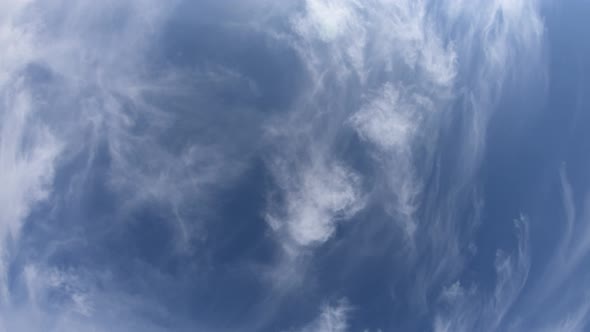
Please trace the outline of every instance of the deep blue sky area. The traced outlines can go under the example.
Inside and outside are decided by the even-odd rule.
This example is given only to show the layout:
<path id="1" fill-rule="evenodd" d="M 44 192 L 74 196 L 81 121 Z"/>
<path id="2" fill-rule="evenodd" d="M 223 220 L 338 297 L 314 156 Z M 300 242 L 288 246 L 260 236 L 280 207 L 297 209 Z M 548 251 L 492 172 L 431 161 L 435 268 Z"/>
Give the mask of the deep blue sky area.
<path id="1" fill-rule="evenodd" d="M 0 0 L 0 311 L 0 332 L 124 332 L 196 331 L 211 332 L 566 331 L 590 331 L 590 40 L 590 2 L 583 0 L 410 0 L 186 1 L 129 0 L 125 1 Z"/>

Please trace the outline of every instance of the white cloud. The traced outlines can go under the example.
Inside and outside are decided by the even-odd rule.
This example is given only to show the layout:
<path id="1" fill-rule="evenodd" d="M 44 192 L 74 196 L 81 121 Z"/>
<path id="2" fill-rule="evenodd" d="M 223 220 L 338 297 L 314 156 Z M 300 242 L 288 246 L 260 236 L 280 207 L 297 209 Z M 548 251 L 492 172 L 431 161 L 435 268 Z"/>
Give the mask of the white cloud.
<path id="1" fill-rule="evenodd" d="M 44 124 L 35 121 L 35 114 L 31 104 L 31 97 L 23 87 L 23 83 L 18 78 L 11 89 L 4 90 L 2 101 L 3 112 L 0 116 L 0 181 L 2 185 L 0 189 L 0 302 L 7 301 L 9 295 L 6 282 L 7 265 L 10 259 L 10 250 L 8 244 L 19 239 L 19 233 L 25 219 L 35 204 L 47 198 L 53 178 L 54 164 L 61 148 L 61 144 Z"/>
<path id="2" fill-rule="evenodd" d="M 298 17 L 294 21 L 295 28 L 303 35 L 315 35 L 324 41 L 328 42 L 347 34 L 353 29 L 357 22 L 357 18 L 354 9 L 360 7 L 359 3 L 355 1 L 312 0 L 306 1 L 306 10 L 305 15 Z"/>
<path id="3" fill-rule="evenodd" d="M 280 187 L 279 194 L 271 195 L 268 220 L 277 232 L 278 240 L 299 238 L 299 243 L 324 242 L 337 226 L 337 219 L 319 211 L 334 211 L 338 209 L 318 209 L 316 190 L 308 190 L 304 180 L 310 169 L 330 169 L 335 165 L 347 166 L 341 162 L 342 145 L 337 144 L 348 137 L 351 128 L 359 137 L 372 158 L 372 176 L 379 179 L 371 189 L 361 185 L 352 196 L 382 207 L 406 236 L 406 242 L 399 246 L 404 251 L 409 269 L 417 269 L 423 273 L 416 288 L 426 296 L 430 287 L 459 273 L 469 250 L 463 243 L 479 223 L 479 210 L 484 203 L 478 195 L 476 176 L 484 150 L 488 120 L 507 81 L 517 81 L 520 68 L 542 68 L 543 24 L 534 1 L 445 1 L 437 4 L 427 1 L 352 1 L 309 0 L 291 20 L 292 31 L 273 34 L 278 42 L 291 45 L 303 63 L 307 76 L 306 85 L 288 114 L 276 117 L 281 126 L 272 126 L 271 152 L 282 151 L 269 159 L 269 165 Z M 439 154 L 441 135 L 457 136 L 454 148 L 457 167 L 450 174 L 440 175 L 440 165 L 446 157 Z M 465 207 L 473 208 L 473 217 L 464 223 L 461 214 Z M 450 176 L 451 188 L 439 187 L 440 176 Z M 461 119 L 461 125 L 451 130 L 450 119 Z M 433 256 L 431 263 L 417 262 L 418 257 Z M 431 193 L 423 191 L 430 182 Z M 347 180 L 352 189 L 356 181 Z M 285 237 L 285 228 L 293 235 Z"/>
<path id="4" fill-rule="evenodd" d="M 348 331 L 348 317 L 352 309 L 348 304 L 346 300 L 341 300 L 333 305 L 324 305 L 318 317 L 300 330 L 302 332 L 344 332 Z"/>
<path id="5" fill-rule="evenodd" d="M 443 120 L 453 112 L 465 112 L 467 121 L 459 151 L 466 167 L 457 186 L 470 186 L 484 146 L 485 130 L 495 97 L 512 68 L 539 51 L 543 27 L 533 1 L 448 1 L 436 6 L 427 1 L 359 1 L 307 0 L 302 11 L 289 16 L 292 30 L 276 39 L 293 47 L 308 71 L 305 87 L 285 116 L 274 114 L 268 139 L 267 163 L 279 188 L 269 199 L 267 219 L 277 238 L 294 258 L 300 252 L 329 242 L 339 225 L 355 216 L 371 198 L 378 201 L 396 222 L 400 222 L 416 253 L 431 250 L 435 261 L 456 267 L 461 259 L 456 222 L 455 201 L 463 198 L 455 189 L 445 203 L 423 214 L 436 220 L 420 220 L 414 215 L 423 204 L 423 170 L 433 170 L 436 146 Z M 169 149 L 160 141 L 174 120 L 168 111 L 151 104 L 147 95 L 155 93 L 176 97 L 176 87 L 185 83 L 183 75 L 174 71 L 154 78 L 146 71 L 146 54 L 174 5 L 151 0 L 124 2 L 112 1 L 80 3 L 20 1 L 0 4 L 0 36 L 3 51 L 0 63 L 0 85 L 7 111 L 1 115 L 1 131 L 0 170 L 9 184 L 0 188 L 0 236 L 15 236 L 33 205 L 49 195 L 55 159 L 65 150 L 70 157 L 80 151 L 91 150 L 88 165 L 96 152 L 105 141 L 111 161 L 109 186 L 127 197 L 125 208 L 131 209 L 153 200 L 167 203 L 177 216 L 180 243 L 188 243 L 194 231 L 183 215 L 183 205 L 198 204 L 210 186 L 223 182 L 241 167 L 231 147 L 193 142 L 179 151 Z M 36 115 L 42 110 L 23 84 L 9 89 L 19 71 L 32 61 L 38 61 L 56 75 L 70 105 L 77 105 L 75 110 L 54 111 L 45 118 L 60 118 L 44 124 Z M 386 180 L 378 196 L 367 193 L 363 176 L 342 158 L 341 143 L 353 136 L 353 130 L 372 153 L 377 178 Z M 501 314 L 499 306 L 510 302 L 521 284 L 526 261 L 520 256 L 500 255 L 496 264 L 499 282 L 491 310 Z M 327 306 L 307 331 L 345 331 L 348 310 L 346 305 Z M 75 292 L 69 297 L 79 313 L 92 313 L 87 297 Z M 445 293 L 449 301 L 471 296 L 458 283 Z M 469 95 L 465 109 L 453 110 L 454 100 Z M 54 286 L 40 283 L 30 287 L 32 295 Z M 438 323 L 462 326 L 467 323 L 446 317 Z M 420 234 L 432 244 L 415 242 L 416 233 L 425 230 L 433 234 Z M 428 275 L 421 286 L 425 293 L 435 277 Z M 86 186 L 87 170 L 80 173 L 80 187 Z M 147 123 L 149 128 L 141 132 L 132 131 L 140 123 Z M 30 280 L 38 280 L 39 271 L 29 270 Z M 111 24 L 111 17 L 122 17 L 121 25 Z M 30 4 L 36 9 L 21 17 Z M 49 26 L 49 17 L 61 23 Z M 422 262 L 410 262 L 408 271 Z M 446 269 L 428 266 L 425 271 Z M 76 283 L 66 278 L 63 285 Z M 479 68 L 473 75 L 469 68 Z M 454 250 L 435 250 L 442 247 Z"/>
<path id="6" fill-rule="evenodd" d="M 43 331 L 70 332 L 125 331 L 163 331 L 170 330 L 153 323 L 150 318 L 171 316 L 168 311 L 149 299 L 136 295 L 127 293 L 109 285 L 105 287 L 106 283 L 112 282 L 110 271 L 88 271 L 70 268 L 65 269 L 47 265 L 27 265 L 22 272 L 27 299 L 26 303 L 19 302 L 1 308 L 3 314 L 0 318 L 0 331 L 5 332 L 15 331 L 32 332 Z M 146 318 L 146 314 L 151 317 Z"/>
<path id="7" fill-rule="evenodd" d="M 416 230 L 414 215 L 417 208 L 417 199 L 421 189 L 421 184 L 414 173 L 414 159 L 413 152 L 418 142 L 418 137 L 423 118 L 433 111 L 430 100 L 417 94 L 406 91 L 402 88 L 397 89 L 390 84 L 385 84 L 376 96 L 370 100 L 357 112 L 350 119 L 350 123 L 361 138 L 377 147 L 376 159 L 383 169 L 383 174 L 379 174 L 388 184 L 391 197 L 385 199 L 394 202 L 389 204 L 390 212 L 401 221 L 406 234 L 411 238 Z"/>
<path id="8" fill-rule="evenodd" d="M 52 303 L 53 310 L 58 308 L 57 312 L 66 315 L 80 315 L 86 317 L 90 317 L 94 310 L 90 292 L 87 288 L 86 282 L 74 273 L 61 270 L 33 265 L 27 265 L 24 270 L 24 277 L 29 301 L 34 309 L 40 311 L 46 310 L 48 303 Z M 51 295 L 60 299 L 59 301 L 50 298 Z M 58 296 L 51 293 L 58 293 Z"/>
<path id="9" fill-rule="evenodd" d="M 314 152 L 302 152 L 313 160 L 299 164 L 288 156 L 284 163 L 295 163 L 295 171 L 291 168 L 278 169 L 272 166 L 278 179 L 290 178 L 300 182 L 307 176 L 291 175 L 307 173 L 311 169 L 329 169 L 333 167 L 332 147 L 337 133 L 342 131 L 344 123 L 349 122 L 359 135 L 382 150 L 378 157 L 395 201 L 392 214 L 402 216 L 404 230 L 412 235 L 416 228 L 412 218 L 420 185 L 413 176 L 413 151 L 417 132 L 438 95 L 431 92 L 432 86 L 445 89 L 451 85 L 456 73 L 456 56 L 451 46 L 446 44 L 436 35 L 434 25 L 425 15 L 425 3 L 414 4 L 379 1 L 368 4 L 355 1 L 338 2 L 318 0 L 306 1 L 304 11 L 292 20 L 296 37 L 282 37 L 281 41 L 287 39 L 299 54 L 308 70 L 310 87 L 302 97 L 300 105 L 295 105 L 293 113 L 277 131 L 288 138 L 279 142 L 293 147 L 281 147 L 287 151 L 309 150 Z M 286 196 L 285 214 L 302 216 L 295 219 L 310 221 L 290 223 L 298 226 L 292 230 L 304 244 L 310 241 L 304 238 L 325 239 L 333 230 L 331 219 L 325 212 L 332 210 L 331 215 L 342 208 L 311 208 L 302 202 L 318 201 L 317 197 L 301 198 L 302 193 L 314 195 L 317 191 L 307 191 L 305 183 L 297 183 L 289 186 L 282 185 Z M 348 93 L 365 99 L 372 91 L 380 91 L 360 110 L 352 115 L 344 101 Z M 420 81 L 406 82 L 394 71 L 404 66 L 426 80 L 423 85 Z M 386 84 L 375 85 L 373 76 L 387 76 Z M 298 137 L 308 137 L 312 148 L 301 146 L 302 140 Z M 348 87 L 357 78 L 359 86 L 350 92 Z M 363 194 L 346 195 L 358 200 Z M 404 84 L 424 86 L 411 89 Z M 359 181 L 346 180 L 353 186 Z M 272 224 L 281 223 L 274 216 Z M 324 100 L 328 100 L 328 105 L 320 105 Z M 352 191 L 340 186 L 345 193 Z M 302 209 L 295 213 L 293 208 Z"/>
<path id="10" fill-rule="evenodd" d="M 280 184 L 285 194 L 286 206 L 283 211 L 279 211 L 276 215 L 272 213 L 268 216 L 268 220 L 275 231 L 286 233 L 287 241 L 294 241 L 296 245 L 305 247 L 323 243 L 329 239 L 334 231 L 338 221 L 347 219 L 354 215 L 363 205 L 363 201 L 360 191 L 360 177 L 343 166 L 336 164 L 327 164 L 322 162 L 299 169 L 296 173 L 290 174 L 283 169 L 277 170 Z"/>
<path id="11" fill-rule="evenodd" d="M 587 222 L 590 209 L 588 193 L 582 202 L 581 211 L 577 211 L 579 207 L 574 195 L 574 191 L 567 172 L 567 166 L 564 162 L 560 167 L 559 176 L 564 214 L 562 219 L 556 220 L 555 226 L 560 226 L 561 232 L 553 252 L 548 258 L 539 273 L 530 285 L 530 290 L 525 294 L 520 314 L 522 318 L 514 324 L 514 330 L 531 325 L 540 330 L 547 331 L 584 331 L 590 318 L 590 296 L 586 290 L 588 285 L 586 281 L 588 273 L 585 268 L 590 248 L 590 227 Z"/>
<path id="12" fill-rule="evenodd" d="M 375 144 L 380 148 L 386 151 L 397 152 L 411 151 L 413 137 L 416 133 L 420 120 L 422 108 L 420 96 L 399 96 L 404 93 L 396 89 L 390 84 L 386 84 L 381 90 L 379 94 L 360 110 L 351 117 L 351 122 L 361 137 Z"/>
<path id="13" fill-rule="evenodd" d="M 170 115 L 149 101 L 149 94 L 173 95 L 179 79 L 175 72 L 158 75 L 145 72 L 147 65 L 147 51 L 174 4 L 140 0 L 123 3 L 115 1 L 96 2 L 26 1 L 0 3 L 0 45 L 4 51 L 0 57 L 0 187 L 0 317 L 0 330 L 38 331 L 46 321 L 53 323 L 42 330 L 80 331 L 106 329 L 91 321 L 94 309 L 92 300 L 84 289 L 89 286 L 87 278 L 77 278 L 65 271 L 44 267 L 44 257 L 32 257 L 22 275 L 29 297 L 23 300 L 19 298 L 20 293 L 10 288 L 22 281 L 17 276 L 8 276 L 8 268 L 17 258 L 12 254 L 20 248 L 20 231 L 35 204 L 47 199 L 53 192 L 53 178 L 57 167 L 87 155 L 86 168 L 79 171 L 77 184 L 73 182 L 67 192 L 57 193 L 74 205 L 91 179 L 88 170 L 102 144 L 107 142 L 112 168 L 108 180 L 114 192 L 127 193 L 128 205 L 148 198 L 169 203 L 180 221 L 183 212 L 179 206 L 188 200 L 187 192 L 198 191 L 202 184 L 217 180 L 221 159 L 196 145 L 188 147 L 178 154 L 167 149 L 158 139 L 170 122 Z M 52 77 L 50 96 L 38 93 L 39 82 L 27 75 L 31 64 L 40 67 Z M 179 225 L 179 248 L 194 234 L 183 225 Z M 62 306 L 48 300 L 53 291 L 66 297 Z M 137 134 L 133 131 L 143 119 L 148 125 L 146 132 Z M 141 303 L 128 303 L 137 307 L 125 308 L 125 315 L 132 316 Z M 98 312 L 110 305 L 103 297 Z M 120 26 L 110 20 L 118 15 L 122 20 Z M 42 217 L 31 222 L 42 223 L 48 222 Z M 116 292 L 110 284 L 105 291 Z M 124 292 L 112 297 L 124 298 Z M 115 222 L 104 227 L 116 227 Z M 38 324 L 31 321 L 39 317 Z"/>
<path id="14" fill-rule="evenodd" d="M 521 295 L 522 290 L 527 280 L 530 268 L 530 249 L 528 243 L 528 220 L 522 216 L 514 222 L 518 231 L 518 249 L 516 255 L 509 255 L 501 251 L 497 251 L 495 266 L 496 277 L 493 292 L 488 293 L 474 285 L 465 289 L 458 281 L 443 289 L 439 298 L 442 303 L 441 308 L 435 317 L 433 324 L 433 330 L 437 332 L 449 331 L 496 331 L 507 323 L 503 320 L 512 308 L 515 302 Z"/>
<path id="15" fill-rule="evenodd" d="M 587 330 L 586 328 L 590 319 L 590 300 L 586 298 L 585 302 L 575 308 L 573 312 L 568 314 L 560 315 L 565 317 L 557 323 L 541 329 L 541 331 L 548 332 L 556 331 L 563 332 L 582 332 Z"/>

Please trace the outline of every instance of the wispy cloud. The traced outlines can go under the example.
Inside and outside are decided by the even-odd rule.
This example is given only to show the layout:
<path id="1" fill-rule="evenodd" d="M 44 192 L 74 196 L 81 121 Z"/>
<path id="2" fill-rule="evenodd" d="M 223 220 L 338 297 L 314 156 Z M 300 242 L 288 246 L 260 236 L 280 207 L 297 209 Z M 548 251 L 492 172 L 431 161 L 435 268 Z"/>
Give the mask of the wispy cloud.
<path id="1" fill-rule="evenodd" d="M 496 286 L 492 293 L 457 282 L 465 256 L 470 255 L 469 237 L 479 222 L 478 208 L 483 204 L 476 175 L 485 149 L 486 129 L 497 99 L 508 81 L 518 81 L 521 67 L 540 68 L 544 28 L 535 1 L 468 1 L 308 0 L 298 5 L 251 1 L 239 6 L 264 15 L 262 20 L 249 18 L 244 25 L 293 57 L 293 64 L 302 69 L 288 101 L 270 112 L 245 112 L 252 105 L 216 106 L 215 87 L 232 87 L 256 96 L 269 94 L 257 80 L 225 64 L 205 63 L 198 68 L 174 66 L 171 54 L 159 59 L 167 24 L 178 3 L 149 0 L 80 2 L 30 0 L 0 3 L 0 45 L 4 49 L 0 63 L 0 246 L 0 282 L 2 301 L 1 324 L 14 330 L 39 330 L 26 319 L 33 314 L 55 330 L 102 330 L 110 323 L 131 321 L 120 329 L 158 330 L 158 325 L 137 316 L 135 311 L 157 312 L 162 318 L 171 315 L 163 305 L 136 298 L 116 285 L 116 276 L 98 273 L 87 266 L 74 271 L 51 266 L 49 254 L 16 256 L 11 250 L 19 247 L 20 232 L 36 203 L 51 199 L 52 213 L 81 203 L 96 182 L 115 203 L 102 211 L 103 234 L 82 235 L 93 239 L 121 233 L 145 207 L 160 206 L 173 230 L 174 256 L 193 255 L 195 242 L 208 238 L 206 226 L 215 220 L 216 192 L 248 167 L 251 156 L 261 159 L 270 175 L 263 217 L 280 252 L 274 275 L 294 288 L 306 286 L 290 279 L 305 280 L 309 258 L 337 237 L 339 228 L 352 221 L 367 228 L 378 227 L 370 218 L 359 217 L 367 206 L 386 216 L 391 232 L 403 234 L 386 246 L 395 251 L 399 279 L 410 278 L 415 281 L 403 300 L 425 313 L 438 306 L 427 298 L 445 283 L 441 298 L 449 310 L 440 312 L 433 327 L 437 330 L 499 329 L 526 281 L 529 268 L 526 221 L 519 221 L 520 243 L 515 254 L 499 252 L 495 262 Z M 347 331 L 351 307 L 346 300 L 322 307 L 318 317 L 302 331 Z M 571 246 L 570 240 L 579 228 L 571 191 L 564 171 L 562 177 L 568 229 L 563 253 L 581 257 L 587 253 L 588 245 Z M 456 135 L 450 163 L 442 154 L 443 138 Z M 112 302 L 122 303 L 123 314 L 100 315 Z M 563 326 L 583 326 L 585 314 L 575 313 Z M 56 173 L 65 188 L 52 196 Z M 86 220 L 66 220 L 57 224 L 78 223 L 73 229 L 84 229 Z M 52 293 L 63 299 L 57 309 L 51 306 Z M 29 221 L 51 226 L 48 216 Z M 25 296 L 9 286 L 20 283 Z M 17 299 L 25 303 L 20 309 L 11 306 Z M 578 265 L 578 258 L 569 258 L 573 268 Z M 453 119 L 461 119 L 459 126 L 451 127 Z M 461 218 L 467 209 L 473 218 Z M 201 254 L 210 265 L 209 252 Z"/>
<path id="2" fill-rule="evenodd" d="M 360 182 L 358 175 L 338 164 L 332 165 L 321 164 L 313 165 L 306 169 L 297 169 L 291 176 L 283 178 L 289 171 L 284 171 L 279 174 L 282 188 L 286 193 L 285 201 L 287 205 L 284 217 L 269 215 L 268 219 L 273 229 L 278 232 L 286 232 L 287 241 L 294 241 L 295 246 L 302 246 L 306 247 L 318 243 L 322 243 L 328 240 L 334 231 L 337 220 L 347 220 L 362 207 L 363 202 L 359 192 Z"/>
<path id="3" fill-rule="evenodd" d="M 301 332 L 344 332 L 348 331 L 348 317 L 352 309 L 345 299 L 343 299 L 332 305 L 327 304 L 322 307 L 319 315 L 310 323 L 299 330 Z"/>
<path id="4" fill-rule="evenodd" d="M 3 184 L 0 190 L 0 247 L 1 329 L 25 331 L 52 330 L 81 331 L 107 328 L 93 319 L 95 313 L 88 289 L 92 290 L 94 280 L 48 266 L 50 257 L 44 256 L 21 257 L 23 251 L 34 251 L 38 248 L 23 248 L 20 231 L 37 203 L 47 200 L 57 209 L 59 202 L 75 203 L 86 192 L 94 176 L 89 170 L 100 162 L 102 150 L 106 145 L 111 162 L 106 184 L 114 195 L 128 196 L 121 203 L 123 207 L 112 215 L 123 213 L 125 206 L 150 199 L 169 203 L 180 219 L 188 188 L 192 191 L 217 177 L 211 165 L 220 162 L 219 158 L 195 145 L 176 153 L 153 137 L 163 135 L 171 120 L 171 116 L 150 100 L 156 94 L 165 95 L 179 92 L 172 86 L 179 82 L 175 71 L 157 75 L 147 70 L 149 60 L 145 54 L 160 31 L 174 3 L 164 5 L 151 1 L 133 1 L 125 4 L 109 1 L 101 3 L 83 2 L 72 4 L 59 1 L 20 1 L 1 4 L 0 44 L 4 48 L 0 69 L 0 177 Z M 53 183 L 55 174 L 83 159 L 85 166 L 69 174 L 78 180 L 56 193 Z M 29 220 L 41 229 L 51 227 L 51 214 Z M 123 301 L 129 296 L 110 284 L 112 297 Z M 127 309 L 125 315 L 131 320 L 139 307 Z M 103 311 L 110 304 L 97 300 L 98 312 Z M 122 318 L 104 317 L 106 325 Z M 151 323 L 139 322 L 136 328 L 143 326 L 149 330 Z M 25 283 L 25 298 L 17 285 Z M 78 220 L 74 227 L 83 227 L 85 220 Z M 148 123 L 142 130 L 136 130 L 142 123 Z M 179 225 L 179 233 L 189 231 Z M 178 235 L 181 240 L 194 235 Z M 203 160 L 204 154 L 210 156 L 206 164 Z M 115 221 L 104 228 L 116 227 Z M 114 17 L 120 17 L 122 21 L 110 20 Z M 93 273 L 82 270 L 84 276 Z M 57 304 L 55 297 L 64 300 Z M 46 238 L 48 244 L 54 239 Z"/>
<path id="5" fill-rule="evenodd" d="M 561 225 L 562 232 L 556 244 L 555 249 L 547 258 L 537 277 L 530 285 L 530 291 L 525 294 L 523 308 L 521 312 L 522 319 L 515 323 L 515 330 L 524 326 L 533 326 L 540 329 L 566 331 L 584 331 L 590 317 L 590 305 L 589 294 L 585 291 L 579 291 L 586 288 L 585 276 L 589 273 L 584 267 L 590 248 L 590 243 L 587 239 L 590 229 L 587 222 L 588 218 L 588 198 L 586 197 L 582 200 L 581 213 L 577 211 L 580 204 L 576 203 L 576 199 L 567 171 L 567 166 L 564 162 L 559 169 L 559 176 L 564 216 L 558 221 L 554 221 L 556 225 Z M 542 313 L 550 313 L 544 315 L 542 319 L 535 318 Z"/>
<path id="6" fill-rule="evenodd" d="M 484 152 L 488 122 L 506 82 L 518 84 L 519 65 L 528 62 L 529 66 L 542 69 L 543 24 L 534 0 L 480 2 L 447 1 L 435 4 L 427 1 L 346 1 L 308 0 L 299 13 L 292 15 L 290 30 L 274 34 L 276 41 L 289 44 L 296 50 L 306 70 L 306 87 L 291 110 L 271 127 L 273 151 L 289 151 L 272 157 L 269 165 L 279 184 L 291 178 L 291 186 L 279 185 L 278 200 L 272 199 L 270 223 L 274 229 L 290 229 L 293 234 L 303 234 L 309 229 L 323 230 L 316 244 L 328 241 L 343 207 L 321 214 L 317 213 L 305 223 L 296 223 L 291 216 L 310 211 L 309 206 L 322 206 L 319 197 L 305 190 L 305 173 L 310 169 L 329 169 L 336 164 L 354 171 L 354 165 L 346 166 L 346 143 L 359 138 L 363 151 L 371 160 L 371 174 L 358 172 L 358 177 L 340 177 L 349 185 L 325 186 L 336 190 L 329 195 L 364 200 L 365 206 L 383 208 L 407 239 L 400 249 L 407 251 L 407 269 L 424 275 L 415 290 L 425 293 L 415 298 L 424 298 L 432 285 L 452 277 L 462 268 L 462 262 L 472 249 L 466 243 L 479 222 L 477 211 L 483 203 L 477 193 L 479 184 L 475 179 Z M 445 157 L 439 154 L 443 138 L 452 134 L 456 136 L 454 166 L 443 165 Z M 473 210 L 473 217 L 466 221 L 458 216 L 463 209 Z M 440 177 L 450 177 L 450 189 L 428 184 L 446 181 Z M 462 119 L 459 127 L 451 128 L 449 119 Z M 417 258 L 426 256 L 433 257 L 430 266 Z M 369 185 L 367 177 L 380 178 L 379 182 Z M 280 231 L 278 238 L 285 239 Z"/>
<path id="7" fill-rule="evenodd" d="M 43 124 L 35 124 L 31 118 L 30 99 L 24 91 L 18 91 L 16 96 L 10 96 L 5 102 L 6 109 L 1 119 L 2 123 L 0 137 L 0 170 L 3 184 L 0 190 L 0 239 L 1 295 L 2 301 L 7 301 L 9 297 L 7 286 L 7 268 L 11 253 L 10 244 L 18 241 L 24 220 L 29 214 L 34 204 L 44 200 L 49 195 L 54 169 L 54 164 L 60 149 L 61 145 Z"/>
<path id="8" fill-rule="evenodd" d="M 427 117 L 427 113 L 433 111 L 433 106 L 430 99 L 402 90 L 397 89 L 386 83 L 380 92 L 349 119 L 351 124 L 362 139 L 376 146 L 378 150 L 375 157 L 384 170 L 382 177 L 386 179 L 391 196 L 385 199 L 393 202 L 390 206 L 390 211 L 402 224 L 407 235 L 412 239 L 417 226 L 414 218 L 421 189 L 421 184 L 417 177 L 415 169 L 413 152 L 416 147 L 419 129 L 422 124 L 422 117 Z"/>
<path id="9" fill-rule="evenodd" d="M 514 331 L 528 330 L 551 331 L 585 331 L 590 317 L 590 307 L 589 294 L 584 290 L 588 283 L 583 280 L 588 272 L 583 266 L 589 250 L 585 239 L 587 232 L 587 205 L 584 201 L 582 217 L 578 217 L 573 189 L 566 170 L 566 164 L 562 164 L 559 173 L 564 215 L 561 224 L 562 232 L 552 253 L 545 257 L 538 258 L 544 265 L 537 267 L 534 278 L 528 278 L 531 261 L 530 247 L 526 245 L 527 229 L 530 222 L 522 218 L 517 225 L 526 231 L 520 233 L 520 244 L 517 256 L 512 257 L 500 252 L 496 260 L 496 285 L 493 293 L 488 295 L 476 286 L 472 286 L 467 289 L 456 283 L 444 289 L 440 296 L 444 307 L 448 303 L 452 309 L 445 314 L 438 313 L 434 326 L 435 330 L 442 331 L 452 330 L 456 331 L 477 329 L 487 331 L 505 330 Z"/>
<path id="10" fill-rule="evenodd" d="M 487 292 L 476 285 L 471 285 L 467 289 L 457 282 L 444 289 L 440 298 L 443 307 L 442 311 L 447 313 L 440 313 L 435 317 L 433 329 L 438 332 L 447 331 L 470 331 L 474 330 L 487 331 L 495 331 L 501 328 L 505 318 L 520 295 L 527 280 L 530 268 L 530 249 L 528 243 L 528 221 L 524 216 L 515 221 L 518 231 L 518 249 L 516 255 L 510 255 L 498 250 L 496 255 L 495 268 L 496 275 L 494 288 L 492 292 Z"/>
<path id="11" fill-rule="evenodd" d="M 585 331 L 589 321 L 590 317 L 590 301 L 587 299 L 585 299 L 584 303 L 580 305 L 570 313 L 560 313 L 560 316 L 565 317 L 558 322 L 548 326 L 542 328 L 542 331 L 578 332 Z"/>

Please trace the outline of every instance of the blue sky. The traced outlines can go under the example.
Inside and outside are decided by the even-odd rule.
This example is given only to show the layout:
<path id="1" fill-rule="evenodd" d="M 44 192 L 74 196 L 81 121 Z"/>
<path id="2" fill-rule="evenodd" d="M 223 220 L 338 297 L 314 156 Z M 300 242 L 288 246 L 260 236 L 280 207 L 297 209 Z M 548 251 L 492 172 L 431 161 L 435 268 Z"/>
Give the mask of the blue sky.
<path id="1" fill-rule="evenodd" d="M 590 2 L 582 0 L 418 0 L 184 1 L 129 0 L 125 1 L 0 0 L 0 231 L 0 332 L 67 331 L 278 331 L 282 332 L 489 331 L 588 331 L 590 327 L 590 136 L 590 46 L 589 31 Z"/>

